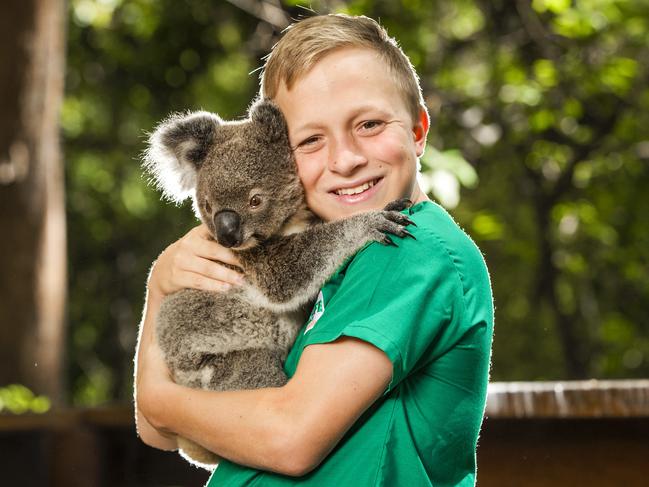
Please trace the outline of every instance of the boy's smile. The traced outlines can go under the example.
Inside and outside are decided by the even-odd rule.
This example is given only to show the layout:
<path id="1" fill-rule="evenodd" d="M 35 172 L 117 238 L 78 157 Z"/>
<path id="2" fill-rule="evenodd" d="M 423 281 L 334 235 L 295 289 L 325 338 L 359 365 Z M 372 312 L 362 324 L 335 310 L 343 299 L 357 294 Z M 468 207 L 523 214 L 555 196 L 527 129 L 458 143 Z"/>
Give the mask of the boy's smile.
<path id="1" fill-rule="evenodd" d="M 282 83 L 274 100 L 287 118 L 290 141 L 294 151 L 301 180 L 304 186 L 309 207 L 324 220 L 334 220 L 360 212 L 382 208 L 391 201 L 405 197 L 417 202 L 427 199 L 416 182 L 417 158 L 423 153 L 428 125 L 428 116 L 423 109 L 414 122 L 394 77 L 390 75 L 387 64 L 372 50 L 349 47 L 336 50 L 317 62 L 313 68 L 297 80 L 289 91 Z"/>

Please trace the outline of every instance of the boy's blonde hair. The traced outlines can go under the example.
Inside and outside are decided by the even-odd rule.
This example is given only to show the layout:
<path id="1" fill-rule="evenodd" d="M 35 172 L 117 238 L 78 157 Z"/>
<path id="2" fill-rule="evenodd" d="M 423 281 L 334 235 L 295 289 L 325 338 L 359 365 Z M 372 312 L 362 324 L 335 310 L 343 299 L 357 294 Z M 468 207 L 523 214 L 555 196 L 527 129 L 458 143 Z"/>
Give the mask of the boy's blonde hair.
<path id="1" fill-rule="evenodd" d="M 418 120 L 421 108 L 426 110 L 417 74 L 409 60 L 398 45 L 376 21 L 364 16 L 352 16 L 341 14 L 332 14 L 311 17 L 295 23 L 288 27 L 280 40 L 273 48 L 266 61 L 261 77 L 261 96 L 273 99 L 283 82 L 288 90 L 299 78 L 305 74 L 320 60 L 332 51 L 345 47 L 367 48 L 377 52 L 385 62 L 403 96 L 414 121 Z"/>

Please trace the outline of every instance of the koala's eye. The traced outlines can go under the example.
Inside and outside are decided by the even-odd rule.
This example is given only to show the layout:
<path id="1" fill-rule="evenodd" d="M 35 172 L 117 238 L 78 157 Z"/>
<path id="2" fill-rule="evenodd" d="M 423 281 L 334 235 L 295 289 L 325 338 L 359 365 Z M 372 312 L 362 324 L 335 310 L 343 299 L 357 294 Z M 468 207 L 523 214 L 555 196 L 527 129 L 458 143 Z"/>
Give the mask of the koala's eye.
<path id="1" fill-rule="evenodd" d="M 254 208 L 258 207 L 261 203 L 262 201 L 260 196 L 256 194 L 252 196 L 249 203 L 250 205 L 250 207 Z"/>
<path id="2" fill-rule="evenodd" d="M 212 209 L 211 210 L 211 206 L 208 201 L 209 200 L 205 200 L 204 206 L 205 210 L 207 213 L 211 213 Z"/>

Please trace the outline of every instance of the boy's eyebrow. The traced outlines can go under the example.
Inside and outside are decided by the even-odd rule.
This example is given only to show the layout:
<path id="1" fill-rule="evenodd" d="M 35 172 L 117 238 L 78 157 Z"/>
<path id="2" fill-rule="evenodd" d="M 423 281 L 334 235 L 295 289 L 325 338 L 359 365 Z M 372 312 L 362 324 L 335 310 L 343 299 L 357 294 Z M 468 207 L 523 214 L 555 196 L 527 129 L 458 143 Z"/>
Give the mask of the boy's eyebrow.
<path id="1" fill-rule="evenodd" d="M 297 132 L 298 132 L 306 130 L 313 130 L 318 129 L 322 127 L 322 124 L 317 122 L 309 122 L 299 126 L 292 131 Z"/>
<path id="2" fill-rule="evenodd" d="M 387 114 L 386 110 L 376 105 L 370 104 L 364 104 L 366 105 L 361 105 L 353 109 L 353 110 L 350 114 L 350 120 L 356 117 L 362 113 L 368 111 L 375 111 L 381 114 Z"/>
<path id="3" fill-rule="evenodd" d="M 348 120 L 351 120 L 357 117 L 364 112 L 371 111 L 377 112 L 382 115 L 388 115 L 388 112 L 382 108 L 378 106 L 370 104 L 365 104 L 354 108 L 348 115 Z M 297 132 L 305 130 L 313 130 L 322 128 L 324 124 L 317 121 L 310 121 L 306 123 L 297 127 L 294 131 Z"/>

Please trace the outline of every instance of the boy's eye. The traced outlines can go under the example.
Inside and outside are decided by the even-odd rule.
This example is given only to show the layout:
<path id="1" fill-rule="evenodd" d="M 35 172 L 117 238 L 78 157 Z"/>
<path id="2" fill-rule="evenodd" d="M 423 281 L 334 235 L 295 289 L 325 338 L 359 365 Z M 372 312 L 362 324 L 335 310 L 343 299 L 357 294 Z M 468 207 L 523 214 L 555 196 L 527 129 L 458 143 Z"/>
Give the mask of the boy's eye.
<path id="1" fill-rule="evenodd" d="M 314 136 L 312 137 L 310 137 L 304 140 L 298 144 L 298 147 L 307 147 L 311 145 L 314 145 L 319 140 L 318 137 Z"/>
<path id="2" fill-rule="evenodd" d="M 371 130 L 375 129 L 379 127 L 384 123 L 378 120 L 368 120 L 370 121 L 366 121 L 361 124 L 361 128 L 365 130 Z"/>
<path id="3" fill-rule="evenodd" d="M 321 136 L 311 136 L 298 143 L 294 150 L 297 150 L 303 152 L 309 152 L 317 150 L 322 145 L 323 139 Z"/>

